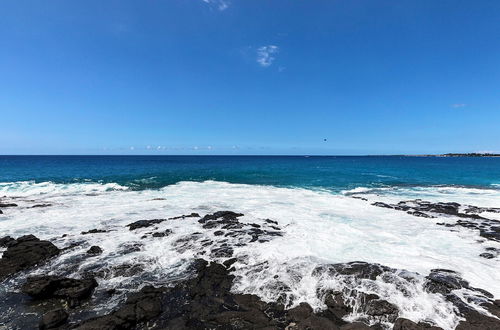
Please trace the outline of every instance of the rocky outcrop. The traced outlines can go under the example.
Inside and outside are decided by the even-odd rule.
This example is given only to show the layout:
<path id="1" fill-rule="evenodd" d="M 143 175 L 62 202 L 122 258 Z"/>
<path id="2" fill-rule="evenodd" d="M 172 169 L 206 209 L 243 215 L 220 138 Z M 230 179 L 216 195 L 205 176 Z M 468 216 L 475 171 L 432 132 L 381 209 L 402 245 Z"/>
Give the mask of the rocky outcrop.
<path id="1" fill-rule="evenodd" d="M 0 281 L 15 273 L 43 263 L 60 253 L 60 250 L 55 245 L 48 241 L 40 240 L 36 237 L 32 235 L 28 235 L 17 238 L 17 240 L 7 239 L 7 249 L 3 254 L 0 260 Z"/>
<path id="2" fill-rule="evenodd" d="M 393 328 L 393 330 L 441 330 L 441 328 L 422 322 L 416 323 L 410 320 L 404 318 L 400 318 L 395 321 Z"/>
<path id="3" fill-rule="evenodd" d="M 83 300 L 89 297 L 97 286 L 97 281 L 93 278 L 77 279 L 57 277 L 58 276 L 38 276 L 36 277 L 29 277 L 26 283 L 22 286 L 21 291 L 36 300 L 43 300 L 55 298 L 60 299 L 64 299 L 70 307 L 75 307 L 81 304 Z"/>
<path id="4" fill-rule="evenodd" d="M 98 233 L 104 233 L 108 232 L 107 230 L 99 229 L 92 229 L 88 231 L 81 232 L 81 235 L 95 234 Z"/>
<path id="5" fill-rule="evenodd" d="M 51 329 L 57 328 L 65 324 L 68 319 L 69 315 L 64 309 L 57 309 L 48 312 L 44 314 L 40 322 L 39 327 L 40 330 Z"/>
<path id="6" fill-rule="evenodd" d="M 201 216 L 197 213 L 190 213 L 192 214 L 178 216 L 169 218 L 169 220 L 186 219 L 184 218 L 195 217 L 199 217 Z"/>
<path id="7" fill-rule="evenodd" d="M 17 207 L 18 205 L 14 203 L 0 203 L 0 207 L 2 208 L 13 207 Z"/>
<path id="8" fill-rule="evenodd" d="M 158 224 L 167 220 L 168 219 L 155 219 L 151 220 L 139 220 L 127 225 L 131 231 L 134 230 L 141 228 L 145 228 Z"/>
<path id="9" fill-rule="evenodd" d="M 315 314 L 310 306 L 304 303 L 290 310 L 285 310 L 282 305 L 264 302 L 254 295 L 232 294 L 230 290 L 234 276 L 230 274 L 227 268 L 220 264 L 211 263 L 201 260 L 197 260 L 194 265 L 198 274 L 192 279 L 179 284 L 172 288 L 156 288 L 148 286 L 128 298 L 125 304 L 111 314 L 88 320 L 78 324 L 75 328 L 80 330 L 101 329 L 133 329 L 137 327 L 153 329 L 291 329 L 338 329 L 347 323 L 335 317 Z"/>
<path id="10" fill-rule="evenodd" d="M 91 246 L 87 251 L 86 253 L 90 255 L 97 255 L 102 254 L 103 250 L 98 246 Z"/>
<path id="11" fill-rule="evenodd" d="M 467 330 L 500 329 L 500 301 L 489 302 L 493 295 L 484 290 L 472 287 L 455 272 L 450 270 L 440 269 L 433 269 L 430 274 L 426 277 L 427 281 L 424 288 L 429 292 L 442 294 L 446 299 L 454 304 L 465 319 L 458 324 L 457 330 Z M 458 296 L 453 293 L 453 290 L 466 289 L 470 292 L 478 292 L 477 296 L 466 297 L 467 302 L 461 300 Z M 479 304 L 491 313 L 498 318 L 490 317 L 481 313 L 471 307 L 468 303 L 472 303 Z M 481 296 L 487 298 L 480 298 Z"/>
<path id="12" fill-rule="evenodd" d="M 7 236 L 0 238 L 0 248 L 6 248 L 12 245 L 16 242 L 16 240 L 10 236 Z"/>

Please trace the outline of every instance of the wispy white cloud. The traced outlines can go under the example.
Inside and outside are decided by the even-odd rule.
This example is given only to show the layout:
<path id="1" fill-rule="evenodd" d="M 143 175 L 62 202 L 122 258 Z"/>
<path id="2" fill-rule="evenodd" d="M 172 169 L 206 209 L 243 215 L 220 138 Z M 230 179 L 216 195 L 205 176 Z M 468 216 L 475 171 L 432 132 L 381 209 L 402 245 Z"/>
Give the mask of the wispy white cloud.
<path id="1" fill-rule="evenodd" d="M 276 54 L 279 52 L 279 47 L 275 45 L 266 45 L 268 46 L 263 46 L 258 48 L 257 51 L 257 63 L 263 67 L 269 67 L 274 62 Z"/>
<path id="2" fill-rule="evenodd" d="M 462 108 L 467 106 L 467 104 L 459 103 L 455 104 L 452 104 L 451 107 L 456 108 Z"/>
<path id="3" fill-rule="evenodd" d="M 205 3 L 216 8 L 221 11 L 222 11 L 226 10 L 229 6 L 230 5 L 230 1 L 228 0 L 201 0 Z"/>

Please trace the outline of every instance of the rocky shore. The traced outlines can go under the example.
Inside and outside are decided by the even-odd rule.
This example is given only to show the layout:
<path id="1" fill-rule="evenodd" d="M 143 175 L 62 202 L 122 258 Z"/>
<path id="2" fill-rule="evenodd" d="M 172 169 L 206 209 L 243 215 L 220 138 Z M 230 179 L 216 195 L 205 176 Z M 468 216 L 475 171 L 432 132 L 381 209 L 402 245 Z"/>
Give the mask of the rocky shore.
<path id="1" fill-rule="evenodd" d="M 186 260 L 185 275 L 169 282 L 151 286 L 152 280 L 144 278 L 146 286 L 139 282 L 125 290 L 100 286 L 102 279 L 124 278 L 148 273 L 143 264 L 119 264 L 109 268 L 96 261 L 94 267 L 82 267 L 80 262 L 91 260 L 103 252 L 103 248 L 96 245 L 88 246 L 83 238 L 67 246 L 57 246 L 50 240 L 42 240 L 32 235 L 14 238 L 9 236 L 1 238 L 0 280 L 3 284 L 0 293 L 0 329 L 247 329 L 360 329 L 393 329 L 397 330 L 440 329 L 430 321 L 416 323 L 401 316 L 402 312 L 397 306 L 378 295 L 361 289 L 363 283 L 374 281 L 385 283 L 418 285 L 418 281 L 399 270 L 376 264 L 357 262 L 318 265 L 312 272 L 315 277 L 327 276 L 347 279 L 350 285 L 344 290 L 317 289 L 317 296 L 324 302 L 324 308 L 315 310 L 307 303 L 292 303 L 288 300 L 264 301 L 257 295 L 232 292 L 237 275 L 234 265 L 241 260 L 234 253 L 236 247 L 264 243 L 284 235 L 279 223 L 267 218 L 260 223 L 244 223 L 239 220 L 244 214 L 229 211 L 222 211 L 202 216 L 196 213 L 163 219 L 148 219 L 136 221 L 121 229 L 124 235 L 128 232 L 140 233 L 142 239 L 166 239 L 173 234 L 173 229 L 162 225 L 195 218 L 201 230 L 209 230 L 218 240 L 205 238 L 200 232 L 194 232 L 175 240 L 174 248 L 179 252 L 201 248 L 192 260 Z M 452 305 L 462 318 L 456 329 L 500 329 L 500 302 L 486 291 L 472 286 L 453 270 L 435 269 L 425 276 L 422 290 L 441 297 Z M 483 210 L 470 208 L 462 212 L 460 206 L 413 201 L 395 205 L 381 204 L 375 206 L 394 208 L 418 216 L 432 217 L 432 212 L 446 212 L 468 221 L 490 224 L 479 228 L 487 239 L 497 239 L 495 226 L 480 215 Z M 54 270 L 51 265 L 75 249 L 83 251 L 63 263 L 64 267 Z M 107 234 L 108 228 L 96 228 L 80 234 L 79 238 Z M 133 242 L 116 253 L 124 255 L 142 248 L 140 243 Z M 276 286 L 285 293 L 288 289 L 276 279 Z"/>

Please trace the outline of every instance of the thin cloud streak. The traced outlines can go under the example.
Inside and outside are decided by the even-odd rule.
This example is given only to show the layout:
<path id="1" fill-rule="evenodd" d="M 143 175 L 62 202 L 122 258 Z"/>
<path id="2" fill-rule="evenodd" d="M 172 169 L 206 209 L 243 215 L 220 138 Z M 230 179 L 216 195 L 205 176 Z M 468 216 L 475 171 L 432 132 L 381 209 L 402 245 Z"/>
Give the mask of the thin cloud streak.
<path id="1" fill-rule="evenodd" d="M 259 65 L 263 67 L 267 67 L 271 66 L 275 59 L 275 55 L 279 52 L 279 47 L 275 45 L 266 45 L 268 46 L 263 46 L 258 48 L 257 51 L 257 63 L 259 63 Z"/>
<path id="2" fill-rule="evenodd" d="M 216 7 L 219 11 L 223 11 L 229 8 L 230 2 L 227 0 L 201 0 L 205 3 L 211 6 Z"/>

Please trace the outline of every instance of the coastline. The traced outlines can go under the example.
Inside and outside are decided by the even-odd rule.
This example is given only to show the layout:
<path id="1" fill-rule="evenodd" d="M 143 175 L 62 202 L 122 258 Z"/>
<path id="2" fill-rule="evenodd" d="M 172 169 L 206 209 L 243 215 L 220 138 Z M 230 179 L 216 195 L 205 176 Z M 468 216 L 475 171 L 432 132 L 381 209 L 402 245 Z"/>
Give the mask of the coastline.
<path id="1" fill-rule="evenodd" d="M 361 262 L 354 258 L 335 263 L 321 262 L 308 263 L 307 259 L 290 260 L 290 264 L 276 262 L 271 255 L 255 263 L 253 252 L 263 253 L 283 244 L 289 249 L 294 239 L 290 231 L 293 224 L 270 218 L 248 217 L 247 211 L 256 212 L 255 207 L 244 207 L 244 214 L 229 211 L 209 213 L 194 209 L 190 212 L 166 218 L 147 216 L 135 221 L 96 221 L 93 226 L 79 232 L 61 229 L 58 236 L 44 235 L 41 239 L 31 236 L 5 238 L 0 242 L 4 247 L 1 262 L 3 275 L 6 290 L 0 296 L 0 302 L 12 314 L 0 316 L 9 328 L 23 328 L 35 326 L 41 319 L 45 325 L 55 321 L 59 328 L 101 329 L 138 328 L 206 329 L 224 327 L 232 329 L 270 328 L 277 329 L 426 329 L 430 327 L 446 329 L 482 329 L 499 326 L 491 315 L 500 315 L 498 297 L 481 286 L 469 283 L 469 278 L 452 268 L 431 270 L 419 273 L 372 262 Z M 364 204 L 373 216 L 390 214 L 440 229 L 454 237 L 456 231 L 477 231 L 485 242 L 477 246 L 496 246 L 500 236 L 494 216 L 500 213 L 498 208 L 422 201 L 377 202 L 378 193 L 356 189 L 343 197 L 334 197 L 338 208 L 341 201 L 354 202 L 360 209 Z M 43 216 L 62 202 L 59 194 L 52 198 L 2 198 L 4 216 L 9 217 L 17 212 Z M 142 196 L 137 205 L 171 205 L 167 198 L 157 196 L 166 192 L 157 192 L 150 196 L 131 191 L 102 192 L 96 193 L 77 193 L 69 191 L 67 197 L 94 203 L 99 198 L 116 195 L 118 206 L 125 195 Z M 294 285 L 316 280 L 314 304 L 303 301 L 303 289 L 295 290 Z M 487 248 L 477 259 L 494 262 L 500 250 Z M 155 260 L 161 255 L 172 262 L 158 273 L 154 271 Z M 175 189 L 177 195 L 203 190 L 203 184 L 185 184 L 186 193 Z M 327 197 L 328 194 L 303 191 L 304 196 Z M 425 318 L 425 310 L 431 306 L 439 313 Z M 244 188 L 240 186 L 220 183 L 219 187 Z M 285 193 L 286 189 L 271 188 L 277 193 Z M 119 244 L 109 245 L 110 241 L 120 238 Z M 421 309 L 419 314 L 407 314 L 414 309 Z M 224 192 L 219 188 L 212 192 L 217 195 Z M 305 274 L 300 268 L 306 262 Z M 169 276 L 170 268 L 178 270 Z M 299 234 L 305 234 L 304 229 L 297 229 Z M 188 306 L 203 306 L 195 310 Z M 14 314 L 26 316 L 17 319 Z M 30 232 L 37 236 L 43 232 Z"/>

